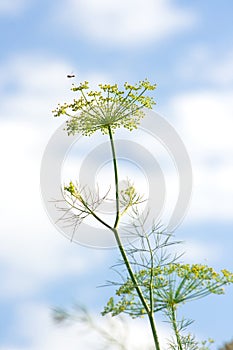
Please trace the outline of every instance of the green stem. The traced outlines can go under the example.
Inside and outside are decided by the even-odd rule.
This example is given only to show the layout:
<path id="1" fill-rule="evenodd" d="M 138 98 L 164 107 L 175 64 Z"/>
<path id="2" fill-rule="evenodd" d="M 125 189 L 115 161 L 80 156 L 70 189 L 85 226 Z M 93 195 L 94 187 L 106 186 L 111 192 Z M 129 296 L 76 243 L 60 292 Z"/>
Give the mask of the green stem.
<path id="1" fill-rule="evenodd" d="M 172 304 L 170 305 L 171 309 L 171 315 L 172 325 L 175 335 L 178 347 L 178 350 L 182 350 L 183 349 L 182 344 L 182 343 L 179 332 L 177 325 L 176 315 L 176 311 L 174 305 Z"/>
<path id="2" fill-rule="evenodd" d="M 109 225 L 98 216 L 94 213 L 94 211 L 90 209 L 88 205 L 87 205 L 85 201 L 82 201 L 82 203 L 84 206 L 95 219 L 108 228 L 111 229 L 111 226 Z"/>
<path id="3" fill-rule="evenodd" d="M 115 184 L 115 189 L 116 207 L 116 216 L 114 226 L 114 228 L 116 228 L 119 222 L 120 215 L 120 211 L 119 194 L 119 188 L 118 177 L 118 173 L 117 164 L 116 155 L 113 138 L 112 131 L 110 126 L 108 126 L 108 130 L 111 144 L 112 155 L 113 159 L 114 172 Z"/>
<path id="4" fill-rule="evenodd" d="M 116 208 L 116 217 L 114 226 L 111 230 L 113 231 L 117 244 L 126 267 L 130 277 L 134 285 L 139 298 L 148 316 L 153 336 L 155 347 L 156 350 L 160 350 L 159 340 L 158 337 L 154 317 L 154 310 L 149 307 L 146 300 L 134 274 L 133 270 L 129 261 L 118 232 L 117 227 L 120 218 L 119 199 L 119 186 L 118 179 L 117 162 L 116 155 L 111 127 L 109 126 L 108 128 L 111 145 L 114 169 L 115 183 Z"/>
<path id="5" fill-rule="evenodd" d="M 126 253 L 123 246 L 117 229 L 116 228 L 112 228 L 116 241 L 125 265 L 129 274 L 130 277 L 135 287 L 135 289 L 142 304 L 145 309 L 148 316 L 152 332 L 156 350 L 160 350 L 160 348 L 158 336 L 155 323 L 153 310 L 151 310 L 147 303 L 142 291 L 138 283 L 131 266 Z"/>

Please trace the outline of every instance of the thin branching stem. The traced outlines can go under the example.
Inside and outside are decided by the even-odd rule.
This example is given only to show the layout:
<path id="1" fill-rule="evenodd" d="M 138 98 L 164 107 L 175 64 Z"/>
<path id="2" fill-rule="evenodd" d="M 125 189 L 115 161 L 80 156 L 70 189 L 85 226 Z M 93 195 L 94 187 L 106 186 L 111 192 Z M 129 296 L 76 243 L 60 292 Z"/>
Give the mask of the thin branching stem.
<path id="1" fill-rule="evenodd" d="M 132 281 L 134 285 L 139 298 L 148 316 L 152 332 L 156 350 L 160 350 L 160 346 L 154 318 L 154 314 L 153 310 L 148 304 L 138 283 L 130 263 L 127 256 L 126 252 L 121 241 L 119 233 L 117 227 L 120 218 L 119 197 L 119 189 L 118 174 L 116 154 L 115 149 L 113 137 L 110 125 L 108 128 L 111 145 L 112 157 L 114 169 L 115 184 L 116 206 L 116 217 L 114 226 L 112 229 L 119 249 L 125 265 Z M 152 296 L 153 298 L 153 293 Z M 153 302 L 152 305 L 153 307 Z"/>
<path id="2" fill-rule="evenodd" d="M 129 105 L 133 105 L 134 103 L 135 102 L 144 94 L 147 89 L 145 87 L 142 92 L 134 98 L 128 103 L 126 103 L 125 107 L 123 103 L 123 108 L 120 108 L 117 115 L 123 115 L 123 114 L 125 111 L 126 110 L 131 106 Z M 127 101 L 128 95 L 131 93 L 129 92 L 127 96 L 124 99 L 124 101 Z"/>

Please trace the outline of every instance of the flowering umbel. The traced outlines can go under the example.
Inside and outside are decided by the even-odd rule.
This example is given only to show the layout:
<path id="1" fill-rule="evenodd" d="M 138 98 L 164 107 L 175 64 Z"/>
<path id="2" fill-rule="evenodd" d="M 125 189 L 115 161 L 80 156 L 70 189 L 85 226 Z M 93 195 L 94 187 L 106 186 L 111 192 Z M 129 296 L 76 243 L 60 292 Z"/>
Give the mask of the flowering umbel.
<path id="1" fill-rule="evenodd" d="M 80 94 L 78 99 L 74 99 L 72 103 L 60 105 L 53 111 L 55 117 L 62 115 L 67 115 L 69 118 L 66 129 L 69 134 L 81 133 L 82 135 L 89 136 L 99 129 L 103 134 L 107 134 L 110 126 L 112 131 L 122 126 L 130 131 L 134 129 L 139 125 L 140 119 L 144 117 L 143 107 L 151 109 L 155 103 L 153 98 L 145 95 L 146 91 L 154 90 L 157 87 L 146 79 L 134 85 L 125 82 L 124 86 L 124 90 L 119 90 L 118 85 L 103 84 L 99 84 L 100 91 L 89 91 L 89 83 L 86 81 L 77 86 L 73 85 L 71 90 Z"/>
<path id="2" fill-rule="evenodd" d="M 202 298 L 210 294 L 224 294 L 224 286 L 233 283 L 233 274 L 224 268 L 221 273 L 217 273 L 212 268 L 205 265 L 197 264 L 190 265 L 186 264 L 173 263 L 162 267 L 158 266 L 152 269 L 143 269 L 136 273 L 138 284 L 143 291 L 147 299 L 150 295 L 149 290 L 153 287 L 154 295 L 154 308 L 153 312 L 157 312 L 165 309 L 168 316 L 169 309 L 172 305 L 175 309 L 180 304 L 190 301 Z M 137 296 L 133 282 L 128 278 L 125 283 L 121 285 L 116 294 L 120 299 L 116 304 L 113 297 L 111 297 L 102 313 L 103 315 L 110 313 L 114 316 L 123 312 L 132 316 L 133 318 L 142 316 L 146 312 Z"/>

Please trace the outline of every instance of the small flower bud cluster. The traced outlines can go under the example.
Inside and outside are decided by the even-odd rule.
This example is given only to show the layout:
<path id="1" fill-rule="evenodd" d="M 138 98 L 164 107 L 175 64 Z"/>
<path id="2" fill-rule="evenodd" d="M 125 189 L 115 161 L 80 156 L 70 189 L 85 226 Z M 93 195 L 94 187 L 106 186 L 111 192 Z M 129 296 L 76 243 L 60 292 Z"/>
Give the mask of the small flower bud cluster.
<path id="1" fill-rule="evenodd" d="M 81 198 L 81 196 L 79 192 L 77 187 L 74 185 L 72 181 L 70 181 L 69 186 L 64 186 L 64 191 L 68 192 L 71 196 L 75 197 L 75 198 L 80 200 Z"/>

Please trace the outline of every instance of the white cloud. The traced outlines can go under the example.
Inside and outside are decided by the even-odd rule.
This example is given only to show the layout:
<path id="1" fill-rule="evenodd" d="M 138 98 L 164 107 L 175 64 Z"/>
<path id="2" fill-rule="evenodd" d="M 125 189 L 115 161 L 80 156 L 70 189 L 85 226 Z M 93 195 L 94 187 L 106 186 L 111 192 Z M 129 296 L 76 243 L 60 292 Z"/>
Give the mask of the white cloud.
<path id="1" fill-rule="evenodd" d="M 110 78 L 100 72 L 94 72 L 88 71 L 85 75 L 79 71 L 79 67 L 72 67 L 71 63 L 57 59 L 56 57 L 40 52 L 37 54 L 28 52 L 13 56 L 8 61 L 1 65 L 0 72 L 1 77 L 0 90 L 2 97 L 2 102 L 0 108 L 0 117 L 4 120 L 18 120 L 30 123 L 39 127 L 46 127 L 44 131 L 53 130 L 65 120 L 58 118 L 53 118 L 51 111 L 56 107 L 58 102 L 73 100 L 75 94 L 69 90 L 73 82 L 78 84 L 82 80 L 88 80 L 92 82 L 92 86 L 96 85 L 100 82 L 108 82 Z M 72 81 L 66 77 L 70 73 L 73 69 L 78 77 Z"/>
<path id="2" fill-rule="evenodd" d="M 222 151 L 233 152 L 233 146 L 231 137 L 233 125 L 233 117 L 232 119 L 233 105 L 232 96 L 233 90 L 222 91 L 210 90 L 199 90 L 188 93 L 184 93 L 173 98 L 173 106 L 175 109 L 179 129 L 182 133 L 182 135 L 188 143 L 188 147 L 192 146 L 192 150 L 201 155 L 205 155 L 227 157 L 228 155 Z"/>
<path id="3" fill-rule="evenodd" d="M 16 327 L 16 332 L 19 336 L 27 344 L 24 348 L 12 347 L 4 348 L 0 346 L 0 350 L 42 350 L 49 350 L 53 349 L 60 350 L 66 350 L 68 346 L 69 350 L 84 349 L 102 349 L 104 344 L 102 336 L 88 327 L 78 322 L 68 323 L 67 326 L 54 324 L 51 317 L 51 313 L 48 305 L 38 303 L 34 303 L 29 301 L 20 305 L 17 310 L 15 322 Z M 128 349 L 134 349 L 147 350 L 153 342 L 148 323 L 143 319 L 130 320 L 130 318 L 126 318 L 123 324 L 117 318 L 97 316 L 96 314 L 90 313 L 91 317 L 96 323 L 100 327 L 111 333 L 115 337 L 120 337 L 119 340 L 124 342 Z M 158 328 L 162 345 L 164 346 L 169 333 L 169 328 L 159 321 Z M 119 348 L 109 345 L 108 348 L 115 349 Z"/>
<path id="4" fill-rule="evenodd" d="M 151 42 L 158 42 L 179 32 L 192 26 L 195 20 L 195 15 L 189 10 L 177 7 L 171 0 L 147 0 L 143 1 L 137 0 L 130 0 L 126 1 L 122 0 L 101 0 L 97 1 L 93 0 L 82 0 L 78 1 L 70 0 L 59 9 L 58 18 L 65 26 L 72 26 L 74 31 L 78 34 L 83 33 L 87 38 L 104 45 L 117 46 L 142 46 L 146 43 Z"/>
<path id="5" fill-rule="evenodd" d="M 40 164 L 44 150 L 52 133 L 64 120 L 52 117 L 51 110 L 60 102 L 70 98 L 69 91 L 72 82 L 65 77 L 71 70 L 70 64 L 47 55 L 37 55 L 28 53 L 14 56 L 1 66 L 1 78 L 0 87 L 2 98 L 0 113 L 1 126 L 0 131 L 1 165 L 1 201 L 0 205 L 2 219 L 0 223 L 1 236 L 0 259 L 5 268 L 4 282 L 0 292 L 1 296 L 10 297 L 18 295 L 23 296 L 30 294 L 42 288 L 52 280 L 61 278 L 65 275 L 83 273 L 95 260 L 95 266 L 104 258 L 104 254 L 97 251 L 85 251 L 76 245 L 72 245 L 55 230 L 47 217 L 42 204 L 39 187 L 40 179 Z M 100 78 L 103 82 L 106 77 L 98 73 L 92 75 L 89 71 L 89 78 L 95 84 Z M 92 258 L 90 262 L 89 253 Z"/>
<path id="6" fill-rule="evenodd" d="M 101 335 L 78 323 L 63 325 L 57 325 L 52 322 L 50 310 L 48 305 L 37 303 L 29 302 L 23 304 L 18 308 L 14 325 L 14 331 L 16 327 L 16 332 L 19 338 L 24 340 L 24 345 L 18 346 L 14 343 L 3 346 L 0 345 L 0 350 L 49 350 L 53 349 L 60 350 L 71 350 L 82 349 L 95 350 L 104 348 Z M 122 333 L 122 324 L 115 318 L 102 317 L 91 312 L 90 315 L 97 323 L 99 327 L 103 327 L 104 329 L 110 331 L 116 337 L 118 333 L 122 342 L 123 336 L 126 332 L 125 344 L 127 349 L 132 350 L 147 350 L 153 348 L 153 344 L 150 327 L 146 319 L 134 319 L 126 318 L 123 325 L 124 329 Z M 168 324 L 160 321 L 156 318 L 161 349 L 167 349 L 167 341 L 171 336 L 172 333 Z M 120 348 L 109 345 L 108 349 L 114 350 Z M 202 339 L 199 331 L 196 339 Z M 210 310 L 206 309 L 207 313 Z M 208 319 L 208 313 L 206 317 Z"/>
<path id="7" fill-rule="evenodd" d="M 233 82 L 233 67 L 232 63 L 233 59 L 233 53 L 232 49 L 225 52 L 219 51 L 220 52 L 213 51 L 207 47 L 202 45 L 197 45 L 191 47 L 188 51 L 185 56 L 178 61 L 177 66 L 177 72 L 180 77 L 184 78 L 193 82 L 195 81 L 218 85 L 232 86 Z"/>
<path id="8" fill-rule="evenodd" d="M 0 204 L 2 217 L 0 225 L 1 236 L 0 259 L 5 268 L 4 281 L 0 292 L 1 296 L 8 297 L 19 295 L 24 296 L 42 288 L 52 280 L 58 279 L 66 275 L 83 273 L 92 266 L 94 260 L 96 267 L 104 258 L 104 254 L 97 251 L 90 252 L 92 259 L 90 260 L 87 252 L 76 245 L 70 245 L 53 227 L 45 213 L 41 199 L 39 185 L 40 162 L 44 146 L 44 137 L 31 126 L 24 123 L 11 123 L 7 122 L 1 124 L 0 146 L 2 151 L 1 162 L 1 181 L 2 187 Z"/>
<path id="9" fill-rule="evenodd" d="M 233 91 L 229 90 L 225 91 L 202 91 L 184 93 L 174 97 L 170 109 L 171 113 L 176 116 L 176 127 L 186 146 L 193 164 L 194 182 L 193 195 L 191 207 L 188 216 L 189 219 L 202 220 L 232 220 L 233 188 L 233 163 L 232 165 L 233 151 L 232 135 L 233 125 L 233 104 L 232 95 Z"/>
<path id="10" fill-rule="evenodd" d="M 71 68 L 69 63 L 63 62 L 44 54 L 33 54 L 27 53 L 13 56 L 1 66 L 0 72 L 2 77 L 0 85 L 0 90 L 2 90 L 3 102 L 1 105 L 0 114 L 4 120 L 11 119 L 30 122 L 34 124 L 42 124 L 46 117 L 46 123 L 49 123 L 50 119 L 56 122 L 50 117 L 51 111 L 58 99 L 64 98 L 64 92 L 66 95 L 71 84 L 66 77 Z"/>
<path id="11" fill-rule="evenodd" d="M 16 0 L 12 1 L 6 0 L 1 0 L 0 3 L 0 16 L 3 15 L 7 15 L 14 16 L 20 14 L 27 6 L 29 2 L 27 1 L 29 0 Z"/>
<path id="12" fill-rule="evenodd" d="M 219 244 L 211 242 L 206 243 L 190 238 L 189 237 L 188 241 L 185 241 L 180 248 L 180 253 L 185 252 L 184 257 L 183 255 L 182 259 L 186 263 L 192 263 L 190 264 L 198 263 L 207 264 L 205 263 L 212 264 L 222 260 L 223 256 L 223 251 L 224 249 Z"/>

